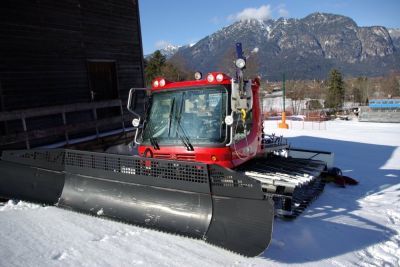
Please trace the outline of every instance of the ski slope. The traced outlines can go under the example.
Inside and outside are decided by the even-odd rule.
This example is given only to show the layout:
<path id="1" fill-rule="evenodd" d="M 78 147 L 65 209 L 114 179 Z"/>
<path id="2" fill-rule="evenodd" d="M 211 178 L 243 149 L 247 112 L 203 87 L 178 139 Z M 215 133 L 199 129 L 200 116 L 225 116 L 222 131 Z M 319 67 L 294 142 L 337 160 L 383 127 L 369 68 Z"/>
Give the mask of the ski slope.
<path id="1" fill-rule="evenodd" d="M 202 266 L 326 266 L 400 266 L 400 124 L 361 123 L 356 121 L 332 121 L 321 124 L 303 124 L 303 122 L 291 122 L 289 131 L 278 129 L 276 120 L 264 123 L 269 132 L 284 135 L 293 146 L 332 151 L 335 153 L 335 165 L 341 168 L 345 174 L 359 180 L 359 186 L 349 186 L 343 189 L 331 184 L 327 185 L 322 195 L 299 217 L 293 221 L 275 220 L 273 238 L 269 248 L 260 256 L 253 258 L 247 258 L 210 245 L 202 241 L 164 233 L 52 207 L 46 207 L 24 202 L 10 201 L 0 207 L 0 266 Z"/>

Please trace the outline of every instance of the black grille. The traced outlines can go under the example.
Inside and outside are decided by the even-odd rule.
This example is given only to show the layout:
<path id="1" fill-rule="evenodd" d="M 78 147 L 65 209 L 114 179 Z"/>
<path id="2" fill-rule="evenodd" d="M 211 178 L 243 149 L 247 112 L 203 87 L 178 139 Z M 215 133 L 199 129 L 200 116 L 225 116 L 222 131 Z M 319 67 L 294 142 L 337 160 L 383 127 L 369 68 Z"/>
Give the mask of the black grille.
<path id="1" fill-rule="evenodd" d="M 29 159 L 46 162 L 53 163 L 63 164 L 64 160 L 65 152 L 55 150 L 57 151 L 34 151 L 26 152 L 20 155 L 20 157 L 25 159 Z"/>
<path id="2" fill-rule="evenodd" d="M 234 173 L 230 172 L 227 172 L 226 170 L 218 168 L 218 169 L 213 166 L 210 166 L 210 169 L 211 183 L 213 186 L 228 187 L 233 187 L 252 188 L 253 186 L 253 182 L 251 182 L 248 178 L 241 175 L 235 172 Z"/>
<path id="3" fill-rule="evenodd" d="M 123 174 L 128 175 L 139 175 L 168 180 L 177 180 L 187 182 L 206 184 L 209 180 L 208 175 L 207 165 L 202 163 L 163 160 L 111 154 L 69 150 L 26 150 L 22 151 L 11 151 L 3 152 L 3 159 L 14 162 L 45 168 L 63 170 L 66 166 L 71 167 L 80 168 L 88 170 L 96 170 Z"/>
<path id="4" fill-rule="evenodd" d="M 208 183 L 207 165 L 201 164 L 181 162 L 174 162 L 163 160 L 124 156 L 113 155 L 97 153 L 91 153 L 76 151 L 68 151 L 66 154 L 65 165 L 83 168 L 87 168 L 133 175 L 151 176 L 157 178 L 185 181 L 199 183 Z"/>

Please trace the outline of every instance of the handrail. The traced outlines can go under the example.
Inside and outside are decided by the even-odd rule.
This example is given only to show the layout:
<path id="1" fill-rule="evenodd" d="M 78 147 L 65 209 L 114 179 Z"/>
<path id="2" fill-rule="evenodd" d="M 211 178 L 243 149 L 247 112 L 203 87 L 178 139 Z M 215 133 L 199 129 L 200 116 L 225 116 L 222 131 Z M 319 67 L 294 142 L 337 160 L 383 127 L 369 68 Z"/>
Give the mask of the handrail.
<path id="1" fill-rule="evenodd" d="M 31 141 L 36 139 L 57 136 L 64 134 L 66 144 L 69 144 L 69 132 L 77 133 L 77 132 L 91 129 L 95 129 L 97 138 L 100 137 L 99 127 L 106 126 L 112 124 L 120 123 L 124 133 L 126 131 L 125 122 L 130 119 L 131 115 L 124 113 L 124 111 L 121 99 L 116 99 L 114 100 L 110 100 L 95 102 L 77 103 L 66 105 L 59 105 L 55 106 L 34 108 L 0 112 L 0 122 L 15 121 L 20 120 L 22 124 L 22 131 L 4 134 L 5 135 L 0 136 L 0 146 L 20 143 L 24 142 L 27 149 L 31 149 Z M 57 126 L 52 126 L 42 129 L 30 129 L 27 119 L 37 117 L 50 116 L 53 115 L 60 115 L 62 119 L 62 124 Z M 93 116 L 93 120 L 82 122 L 67 121 L 67 114 L 74 112 L 81 112 L 84 111 L 92 111 Z M 97 110 L 104 108 L 111 108 L 114 107 L 119 107 L 120 109 L 119 115 L 102 119 L 97 119 Z"/>
<path id="2" fill-rule="evenodd" d="M 63 113 L 75 112 L 88 110 L 95 109 L 111 107 L 122 106 L 120 98 L 119 99 L 111 100 L 95 102 L 90 102 L 78 103 L 66 105 L 61 105 L 46 107 L 42 107 L 9 111 L 0 112 L 0 121 L 5 121 L 16 120 L 21 119 L 22 115 L 26 118 L 37 117 L 49 115 L 53 115 Z"/>

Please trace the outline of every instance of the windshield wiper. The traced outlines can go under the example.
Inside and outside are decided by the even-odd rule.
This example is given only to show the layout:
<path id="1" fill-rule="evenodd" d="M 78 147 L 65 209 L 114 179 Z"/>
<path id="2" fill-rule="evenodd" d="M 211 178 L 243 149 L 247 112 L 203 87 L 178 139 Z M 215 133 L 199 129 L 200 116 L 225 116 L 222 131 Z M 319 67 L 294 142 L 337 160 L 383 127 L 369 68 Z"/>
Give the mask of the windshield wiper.
<path id="1" fill-rule="evenodd" d="M 194 151 L 194 149 L 188 137 L 185 133 L 183 128 L 180 123 L 180 120 L 178 120 L 177 123 L 180 128 L 181 128 L 183 136 L 179 134 L 179 132 L 178 127 L 176 132 L 178 135 L 178 136 L 181 140 L 183 144 L 184 144 L 188 151 Z"/>
<path id="2" fill-rule="evenodd" d="M 150 135 L 149 141 L 150 139 L 150 144 L 152 145 L 155 150 L 159 150 L 160 148 L 157 140 L 154 136 L 153 138 L 154 134 L 153 124 L 151 121 L 149 124 L 148 122 L 146 129 L 148 126 L 148 130 Z"/>
<path id="3" fill-rule="evenodd" d="M 158 144 L 158 142 L 156 138 L 154 137 L 150 137 L 150 142 L 153 147 L 155 150 L 159 150 L 160 148 Z"/>
<path id="4" fill-rule="evenodd" d="M 183 97 L 182 100 L 180 110 L 180 115 L 178 119 L 175 115 L 175 118 L 176 122 L 179 127 L 176 127 L 176 133 L 188 151 L 194 151 L 194 148 L 184 130 L 181 124 L 182 111 L 183 105 Z M 183 131 L 182 132 L 183 136 L 179 134 L 179 128 Z"/>
<path id="5" fill-rule="evenodd" d="M 175 98 L 173 98 L 169 114 L 168 130 L 168 137 L 170 137 L 171 126 L 172 120 L 172 114 L 174 106 L 175 100 Z"/>

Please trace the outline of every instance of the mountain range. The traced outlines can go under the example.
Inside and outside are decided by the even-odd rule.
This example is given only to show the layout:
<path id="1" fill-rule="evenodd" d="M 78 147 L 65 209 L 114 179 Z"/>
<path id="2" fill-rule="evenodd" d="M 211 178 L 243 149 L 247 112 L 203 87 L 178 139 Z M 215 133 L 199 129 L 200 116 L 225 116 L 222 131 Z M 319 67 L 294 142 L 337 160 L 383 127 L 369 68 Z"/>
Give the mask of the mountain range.
<path id="1" fill-rule="evenodd" d="M 224 71 L 229 73 L 233 70 L 229 65 L 234 61 L 234 55 L 235 43 L 242 42 L 248 62 L 252 61 L 252 68 L 265 79 L 272 80 L 280 80 L 284 72 L 289 79 L 325 79 L 332 68 L 337 68 L 346 76 L 376 76 L 383 75 L 391 71 L 400 69 L 400 29 L 388 29 L 382 26 L 360 27 L 350 18 L 345 16 L 325 13 L 313 13 L 302 19 L 252 20 L 245 20 L 236 22 L 200 40 L 194 45 L 171 48 L 167 58 L 186 69 L 201 71 L 205 73 L 211 71 Z"/>

